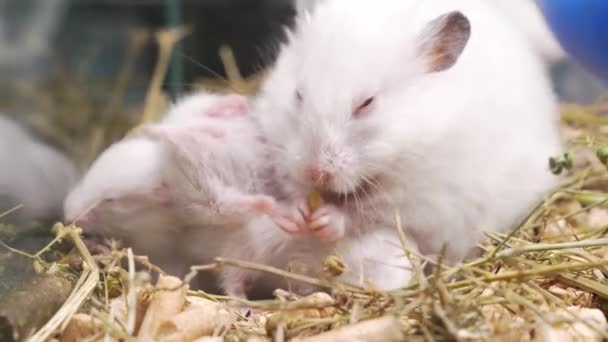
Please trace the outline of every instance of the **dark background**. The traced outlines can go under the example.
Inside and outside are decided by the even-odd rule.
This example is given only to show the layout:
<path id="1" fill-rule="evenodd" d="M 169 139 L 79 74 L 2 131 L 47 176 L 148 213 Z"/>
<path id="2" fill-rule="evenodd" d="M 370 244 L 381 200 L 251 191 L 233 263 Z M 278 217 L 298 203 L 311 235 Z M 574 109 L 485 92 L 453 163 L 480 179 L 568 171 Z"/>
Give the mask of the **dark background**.
<path id="1" fill-rule="evenodd" d="M 219 74 L 223 75 L 224 71 L 218 55 L 218 48 L 223 44 L 229 45 L 233 50 L 239 67 L 244 76 L 248 76 L 262 69 L 275 59 L 278 43 L 284 38 L 284 30 L 292 24 L 295 13 L 294 5 L 291 0 L 174 0 L 170 1 L 152 0 L 74 0 L 68 7 L 65 18 L 55 39 L 63 60 L 72 60 L 76 64 L 85 54 L 92 37 L 102 48 L 96 60 L 96 68 L 99 78 L 112 73 L 112 69 L 116 68 L 127 43 L 124 33 L 133 28 L 147 27 L 153 29 L 183 23 L 191 26 L 192 32 L 175 51 L 170 75 L 166 85 L 167 90 L 179 91 L 188 89 L 188 84 L 202 77 L 213 77 L 213 73 L 200 66 L 201 64 Z M 155 46 L 150 46 L 140 64 L 141 73 L 150 73 L 154 65 L 156 55 Z"/>
<path id="2" fill-rule="evenodd" d="M 241 72 L 246 76 L 250 75 L 270 64 L 276 56 L 278 44 L 284 37 L 284 29 L 292 25 L 295 13 L 293 0 L 0 0 L 0 17 L 5 21 L 4 36 L 19 41 L 19 32 L 25 30 L 27 20 L 41 3 L 62 3 L 60 16 L 53 30 L 45 30 L 51 43 L 48 56 L 43 60 L 23 61 L 22 65 L 0 65 L 0 81 L 10 81 L 11 77 L 43 79 L 54 69 L 61 68 L 68 70 L 74 69 L 92 56 L 89 67 L 89 77 L 94 80 L 110 79 L 115 76 L 125 53 L 128 42 L 128 30 L 138 28 L 156 29 L 179 24 L 188 24 L 193 31 L 176 49 L 164 88 L 174 96 L 189 89 L 192 82 L 203 77 L 212 77 L 215 73 L 223 75 L 224 71 L 218 55 L 220 44 L 229 44 L 234 51 Z M 564 101 L 590 102 L 600 94 L 601 88 L 577 67 L 570 63 L 566 62 L 554 67 L 554 77 L 559 94 Z M 140 93 L 145 91 L 145 78 L 151 74 L 156 60 L 156 45 L 150 44 L 138 60 L 136 74 L 142 77 Z"/>

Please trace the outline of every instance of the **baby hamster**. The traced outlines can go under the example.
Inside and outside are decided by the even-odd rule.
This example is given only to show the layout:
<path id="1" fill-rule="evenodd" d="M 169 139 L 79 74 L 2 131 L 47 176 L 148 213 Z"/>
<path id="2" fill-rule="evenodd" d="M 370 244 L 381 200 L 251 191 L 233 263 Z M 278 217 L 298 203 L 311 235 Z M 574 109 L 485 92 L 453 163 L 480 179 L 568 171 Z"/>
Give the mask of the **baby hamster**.
<path id="1" fill-rule="evenodd" d="M 237 95 L 229 95 L 209 100 L 210 95 L 203 98 L 199 96 L 188 98 L 182 101 L 179 109 L 174 109 L 169 116 L 158 125 L 153 125 L 143 129 L 147 134 L 161 139 L 169 149 L 170 159 L 166 162 L 174 165 L 165 172 L 166 186 L 170 189 L 178 216 L 187 220 L 186 225 L 210 225 L 243 224 L 251 216 L 263 212 L 271 213 L 275 205 L 273 197 L 262 195 L 266 183 L 263 179 L 265 164 L 264 140 L 249 113 L 247 98 Z M 196 108 L 206 108 L 204 101 L 214 101 L 201 115 L 187 117 L 192 113 L 197 113 Z"/>
<path id="2" fill-rule="evenodd" d="M 198 93 L 179 100 L 167 113 L 161 122 L 140 128 L 132 135 L 114 144 L 101 154 L 65 202 L 65 220 L 78 222 L 88 232 L 119 238 L 174 273 L 184 273 L 194 253 L 198 263 L 215 256 L 212 251 L 221 236 L 206 235 L 204 239 L 197 241 L 191 240 L 189 229 L 215 233 L 219 231 L 207 227 L 229 225 L 244 221 L 236 214 L 249 215 L 251 211 L 237 212 L 251 198 L 255 209 L 266 210 L 267 198 L 250 196 L 244 193 L 257 190 L 250 168 L 255 166 L 257 134 L 247 132 L 247 100 L 241 96 Z M 239 144 L 244 143 L 248 150 Z"/>

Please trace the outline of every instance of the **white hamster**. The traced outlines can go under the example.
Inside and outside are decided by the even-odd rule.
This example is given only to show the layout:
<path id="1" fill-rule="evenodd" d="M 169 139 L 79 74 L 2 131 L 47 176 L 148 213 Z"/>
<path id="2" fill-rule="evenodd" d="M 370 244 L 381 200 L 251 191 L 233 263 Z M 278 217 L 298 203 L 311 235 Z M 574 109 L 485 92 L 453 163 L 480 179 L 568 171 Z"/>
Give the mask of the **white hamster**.
<path id="1" fill-rule="evenodd" d="M 70 188 L 76 180 L 77 171 L 71 160 L 57 150 L 33 137 L 26 129 L 16 122 L 0 114 L 0 165 L 3 165 L 0 174 L 0 213 L 19 205 L 21 205 L 20 209 L 7 216 L 2 220 L 19 224 L 30 223 L 34 221 L 43 222 L 50 220 L 55 220 L 61 216 L 62 203 Z"/>
<path id="2" fill-rule="evenodd" d="M 314 243 L 309 238 L 286 237 L 284 232 L 268 230 L 261 234 L 258 227 L 252 228 L 249 237 L 261 250 L 249 253 L 261 262 L 284 263 L 294 251 L 304 253 L 312 268 L 317 267 L 329 246 L 337 248 L 355 269 L 371 258 L 381 261 L 376 265 L 396 264 L 402 267 L 380 269 L 369 267 L 363 270 L 371 282 L 384 289 L 403 285 L 411 275 L 398 246 L 394 217 L 397 210 L 410 241 L 424 254 L 436 254 L 447 243 L 446 257 L 452 262 L 462 259 L 483 236 L 483 230 L 505 231 L 524 215 L 558 181 L 547 168 L 547 159 L 563 150 L 558 127 L 557 104 L 541 58 L 531 50 L 522 31 L 514 29 L 506 17 L 483 0 L 455 0 L 399 1 L 333 0 L 321 2 L 309 18 L 302 20 L 281 53 L 253 109 L 269 143 L 277 151 L 272 165 L 276 168 L 285 193 L 293 194 L 294 215 L 290 222 L 276 222 L 286 229 L 312 230 L 315 236 L 327 240 Z M 304 200 L 311 186 L 319 188 L 326 202 L 325 206 L 310 214 Z"/>

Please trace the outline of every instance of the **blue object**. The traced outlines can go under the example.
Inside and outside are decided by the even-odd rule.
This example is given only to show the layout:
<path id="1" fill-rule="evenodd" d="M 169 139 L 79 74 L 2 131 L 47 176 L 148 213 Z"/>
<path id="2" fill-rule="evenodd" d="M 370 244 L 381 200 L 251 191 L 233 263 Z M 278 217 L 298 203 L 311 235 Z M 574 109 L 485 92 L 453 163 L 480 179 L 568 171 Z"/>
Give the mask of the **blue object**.
<path id="1" fill-rule="evenodd" d="M 590 72 L 599 78 L 608 87 L 608 0 L 540 0 L 540 7 L 549 25 L 565 51 L 575 60 Z"/>

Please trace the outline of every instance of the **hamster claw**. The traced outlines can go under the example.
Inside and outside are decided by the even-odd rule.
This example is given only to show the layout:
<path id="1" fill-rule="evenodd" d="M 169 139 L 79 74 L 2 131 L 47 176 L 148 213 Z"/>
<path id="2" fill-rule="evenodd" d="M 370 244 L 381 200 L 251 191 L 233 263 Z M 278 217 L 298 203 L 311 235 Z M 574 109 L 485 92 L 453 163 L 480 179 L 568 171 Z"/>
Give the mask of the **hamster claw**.
<path id="1" fill-rule="evenodd" d="M 291 235 L 311 235 L 324 242 L 332 243 L 342 238 L 345 233 L 345 215 L 338 209 L 329 205 L 324 205 L 313 212 L 307 203 L 303 203 L 297 206 L 293 216 L 283 215 L 278 211 L 270 216 L 279 228 Z"/>
<path id="2" fill-rule="evenodd" d="M 300 216 L 301 214 L 301 221 L 303 224 L 306 220 L 306 219 L 310 217 L 312 213 L 310 207 L 307 203 L 301 203 L 297 209 Z"/>
<path id="3" fill-rule="evenodd" d="M 289 234 L 294 235 L 301 235 L 303 231 L 303 230 L 300 225 L 299 226 L 296 222 L 289 218 L 282 215 L 272 215 L 271 217 L 274 223 L 282 230 Z"/>
<path id="4" fill-rule="evenodd" d="M 265 212 L 278 227 L 285 232 L 291 235 L 305 235 L 306 231 L 305 226 L 306 226 L 306 222 L 304 218 L 303 210 L 307 210 L 299 207 L 291 214 L 286 214 L 284 210 L 273 201 L 272 205 L 268 208 Z"/>
<path id="5" fill-rule="evenodd" d="M 338 209 L 332 206 L 323 206 L 314 212 L 310 218 L 308 226 L 309 231 L 316 237 L 322 241 L 327 242 L 335 242 L 344 236 L 345 232 L 345 217 Z"/>

